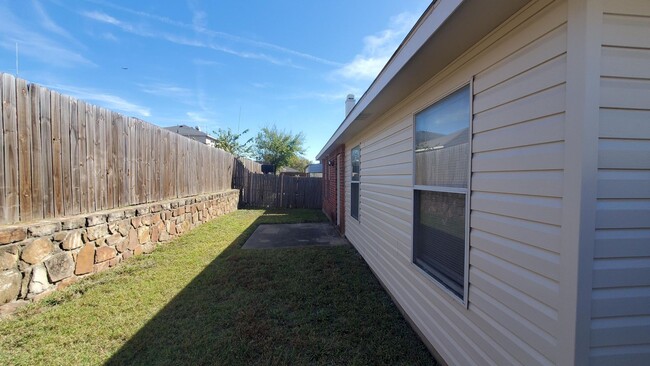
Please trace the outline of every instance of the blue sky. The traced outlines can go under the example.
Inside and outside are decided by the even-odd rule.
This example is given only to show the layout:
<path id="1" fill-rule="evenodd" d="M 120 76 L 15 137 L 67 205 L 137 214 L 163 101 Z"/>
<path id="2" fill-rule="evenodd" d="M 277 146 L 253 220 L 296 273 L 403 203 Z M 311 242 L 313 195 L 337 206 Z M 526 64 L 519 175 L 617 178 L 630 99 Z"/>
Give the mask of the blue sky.
<path id="1" fill-rule="evenodd" d="M 377 1 L 360 0 L 352 1 L 206 1 L 34 0 L 0 0 L 0 72 L 16 74 L 16 42 L 18 46 L 18 72 L 20 77 L 90 102 L 163 126 L 182 124 L 197 126 L 210 133 L 218 128 L 249 129 L 251 137 L 262 127 L 274 124 L 282 130 L 305 133 L 308 159 L 313 159 L 344 118 L 344 99 L 349 92 L 361 96 L 429 3 L 425 0 Z"/>

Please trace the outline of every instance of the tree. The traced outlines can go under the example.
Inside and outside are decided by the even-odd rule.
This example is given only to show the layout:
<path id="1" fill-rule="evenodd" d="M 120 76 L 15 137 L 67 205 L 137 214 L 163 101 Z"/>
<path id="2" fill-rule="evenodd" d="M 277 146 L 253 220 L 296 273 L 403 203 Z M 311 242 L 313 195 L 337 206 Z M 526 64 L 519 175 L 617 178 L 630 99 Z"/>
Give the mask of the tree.
<path id="1" fill-rule="evenodd" d="M 304 136 L 301 132 L 295 135 L 290 132 L 281 131 L 275 126 L 262 128 L 255 139 L 256 148 L 256 154 L 259 159 L 267 163 L 275 165 L 276 169 L 289 165 L 292 158 L 298 157 L 305 152 L 304 143 Z"/>
<path id="2" fill-rule="evenodd" d="M 253 147 L 252 143 L 254 139 L 253 137 L 250 138 L 243 143 L 240 143 L 240 138 L 250 130 L 247 129 L 240 133 L 233 133 L 230 128 L 226 130 L 219 128 L 218 131 L 214 131 L 216 138 L 215 147 L 222 149 L 238 157 L 250 157 L 253 153 Z"/>
<path id="3" fill-rule="evenodd" d="M 310 160 L 304 157 L 297 155 L 295 155 L 295 156 L 291 158 L 287 166 L 291 168 L 293 168 L 299 171 L 300 172 L 304 173 L 307 167 L 311 162 Z"/>

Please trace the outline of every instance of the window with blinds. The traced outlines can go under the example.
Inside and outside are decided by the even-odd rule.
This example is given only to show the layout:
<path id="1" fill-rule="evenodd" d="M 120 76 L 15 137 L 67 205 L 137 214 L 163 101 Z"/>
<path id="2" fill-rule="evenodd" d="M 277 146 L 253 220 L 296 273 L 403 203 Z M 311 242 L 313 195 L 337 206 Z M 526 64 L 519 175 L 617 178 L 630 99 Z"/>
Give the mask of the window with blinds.
<path id="1" fill-rule="evenodd" d="M 465 254 L 467 246 L 468 229 L 467 225 L 470 165 L 470 87 L 465 86 L 435 103 L 415 116 L 415 134 L 414 237 L 413 260 L 416 265 L 461 299 L 465 297 Z"/>

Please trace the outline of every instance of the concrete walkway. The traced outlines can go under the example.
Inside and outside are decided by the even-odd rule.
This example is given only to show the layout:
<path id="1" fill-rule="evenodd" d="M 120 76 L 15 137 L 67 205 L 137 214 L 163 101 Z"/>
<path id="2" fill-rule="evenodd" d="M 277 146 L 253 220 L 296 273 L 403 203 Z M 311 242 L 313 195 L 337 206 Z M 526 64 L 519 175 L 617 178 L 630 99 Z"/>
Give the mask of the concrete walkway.
<path id="1" fill-rule="evenodd" d="M 348 241 L 339 235 L 335 228 L 330 223 L 301 223 L 299 224 L 268 224 L 260 225 L 242 247 L 244 249 L 285 248 L 320 246 L 326 246 L 349 245 Z"/>

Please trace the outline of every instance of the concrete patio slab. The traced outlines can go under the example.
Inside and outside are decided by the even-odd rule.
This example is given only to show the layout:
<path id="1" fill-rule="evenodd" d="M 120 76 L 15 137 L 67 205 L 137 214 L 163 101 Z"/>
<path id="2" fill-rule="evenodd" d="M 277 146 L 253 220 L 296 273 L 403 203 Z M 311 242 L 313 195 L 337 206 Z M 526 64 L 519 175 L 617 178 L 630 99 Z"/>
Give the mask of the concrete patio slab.
<path id="1" fill-rule="evenodd" d="M 299 224 L 268 224 L 260 225 L 242 247 L 244 249 L 286 248 L 321 246 L 326 246 L 349 245 L 347 239 L 341 237 L 333 226 L 328 223 L 301 223 Z"/>

